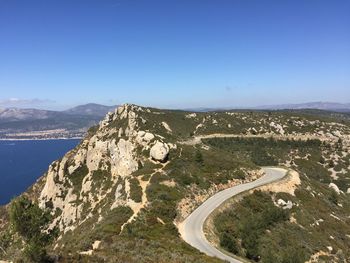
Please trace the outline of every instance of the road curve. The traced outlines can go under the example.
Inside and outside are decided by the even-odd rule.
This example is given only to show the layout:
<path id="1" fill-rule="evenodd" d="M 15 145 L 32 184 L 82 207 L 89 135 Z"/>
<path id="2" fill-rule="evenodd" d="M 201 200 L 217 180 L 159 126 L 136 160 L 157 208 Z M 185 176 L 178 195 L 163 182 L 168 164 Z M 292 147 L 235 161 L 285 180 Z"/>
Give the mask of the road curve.
<path id="1" fill-rule="evenodd" d="M 242 262 L 223 253 L 210 244 L 205 237 L 203 230 L 203 226 L 205 221 L 210 214 L 226 200 L 238 194 L 248 190 L 280 180 L 287 174 L 287 170 L 281 168 L 265 167 L 263 169 L 266 174 L 255 181 L 235 186 L 217 193 L 208 199 L 186 218 L 179 228 L 180 233 L 185 242 L 204 253 L 211 256 L 234 263 L 240 263 Z"/>

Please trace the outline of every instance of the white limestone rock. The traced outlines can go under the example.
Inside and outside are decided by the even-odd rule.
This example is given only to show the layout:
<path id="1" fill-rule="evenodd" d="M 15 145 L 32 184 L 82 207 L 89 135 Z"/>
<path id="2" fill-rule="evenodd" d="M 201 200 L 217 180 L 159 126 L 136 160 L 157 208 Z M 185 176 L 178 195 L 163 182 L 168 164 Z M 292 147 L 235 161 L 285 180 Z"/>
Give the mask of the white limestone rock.
<path id="1" fill-rule="evenodd" d="M 165 143 L 163 143 L 158 141 L 151 147 L 150 151 L 150 155 L 152 159 L 162 162 L 165 161 L 169 153 L 169 146 Z"/>
<path id="2" fill-rule="evenodd" d="M 341 138 L 342 136 L 341 132 L 338 130 L 336 130 L 332 132 L 333 135 L 337 137 Z"/>
<path id="3" fill-rule="evenodd" d="M 279 206 L 283 206 L 287 204 L 286 203 L 283 199 L 279 199 L 278 198 L 277 203 Z"/>
<path id="4" fill-rule="evenodd" d="M 167 145 L 168 145 L 170 149 L 177 149 L 177 145 L 172 143 L 167 143 Z"/>
<path id="5" fill-rule="evenodd" d="M 282 125 L 279 124 L 274 122 L 271 122 L 270 125 L 270 127 L 274 128 L 279 134 L 284 135 L 285 132 L 282 126 Z"/>
<path id="6" fill-rule="evenodd" d="M 248 128 L 247 132 L 251 134 L 255 135 L 259 132 L 253 127 L 249 127 L 251 128 Z"/>
<path id="7" fill-rule="evenodd" d="M 282 207 L 284 209 L 291 209 L 293 207 L 293 203 L 289 200 L 287 202 L 282 199 L 278 199 L 277 202 L 278 206 Z"/>
<path id="8" fill-rule="evenodd" d="M 123 136 L 123 129 L 124 128 L 120 127 L 118 132 L 118 136 L 119 138 Z"/>
<path id="9" fill-rule="evenodd" d="M 95 250 L 97 250 L 99 247 L 101 243 L 101 241 L 100 240 L 96 240 L 92 245 L 92 249 Z"/>
<path id="10" fill-rule="evenodd" d="M 100 123 L 100 128 L 107 126 L 113 119 L 114 117 L 114 112 L 108 112 L 105 117 Z"/>
<path id="11" fill-rule="evenodd" d="M 172 129 L 170 127 L 167 123 L 163 121 L 162 123 L 161 123 L 166 130 L 170 133 L 172 133 Z"/>
<path id="12" fill-rule="evenodd" d="M 338 194 L 340 194 L 340 190 L 336 184 L 332 183 L 330 183 L 329 186 L 329 188 L 331 188 Z"/>
<path id="13" fill-rule="evenodd" d="M 117 144 L 115 140 L 110 143 L 108 149 L 110 154 L 111 170 L 112 175 L 115 176 L 119 175 L 123 177 L 129 175 L 138 169 L 138 163 L 134 154 L 135 147 L 133 143 L 129 141 L 123 140 L 125 139 L 120 139 Z"/>
<path id="14" fill-rule="evenodd" d="M 194 118 L 198 115 L 195 113 L 191 113 L 189 114 L 188 114 L 184 117 L 189 118 Z"/>
<path id="15" fill-rule="evenodd" d="M 146 142 L 151 142 L 155 137 L 152 133 L 146 132 L 143 138 Z"/>
<path id="16" fill-rule="evenodd" d="M 144 137 L 146 132 L 144 131 L 138 131 L 137 135 L 142 138 L 143 137 Z"/>
<path id="17" fill-rule="evenodd" d="M 99 138 L 95 135 L 90 140 L 88 147 L 86 160 L 86 164 L 88 168 L 89 171 L 93 171 L 98 170 L 101 162 L 104 159 L 108 152 L 108 149 L 109 141 L 104 141 Z"/>

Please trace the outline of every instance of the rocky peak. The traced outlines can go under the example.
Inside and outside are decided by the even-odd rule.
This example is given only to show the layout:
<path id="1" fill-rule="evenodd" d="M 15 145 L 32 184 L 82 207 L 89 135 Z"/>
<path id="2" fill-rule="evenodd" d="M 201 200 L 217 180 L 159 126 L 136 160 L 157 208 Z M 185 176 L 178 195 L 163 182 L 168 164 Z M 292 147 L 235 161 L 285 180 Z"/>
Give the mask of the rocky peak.
<path id="1" fill-rule="evenodd" d="M 39 203 L 42 208 L 51 208 L 56 217 L 51 227 L 57 226 L 63 231 L 73 230 L 79 224 L 96 215 L 96 210 L 100 212 L 104 209 L 111 209 L 122 204 L 129 204 L 129 180 L 133 172 L 137 171 L 142 164 L 155 161 L 164 162 L 169 154 L 170 146 L 175 148 L 175 145 L 165 143 L 164 137 L 140 129 L 147 121 L 138 114 L 148 110 L 132 104 L 124 104 L 113 112 L 109 112 L 100 123 L 95 132 L 86 137 L 78 147 L 65 155 L 62 160 L 54 162 L 49 168 L 46 177 L 46 181 L 39 199 Z"/>

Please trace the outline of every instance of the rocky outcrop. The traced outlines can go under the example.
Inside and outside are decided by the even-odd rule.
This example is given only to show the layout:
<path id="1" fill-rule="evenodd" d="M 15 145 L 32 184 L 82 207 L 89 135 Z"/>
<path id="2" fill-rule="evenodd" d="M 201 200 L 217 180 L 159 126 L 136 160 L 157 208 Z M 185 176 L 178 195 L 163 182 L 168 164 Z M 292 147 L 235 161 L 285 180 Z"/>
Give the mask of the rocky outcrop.
<path id="1" fill-rule="evenodd" d="M 165 143 L 164 143 L 157 141 L 152 147 L 150 151 L 150 157 L 155 160 L 158 161 L 163 162 L 167 159 L 169 152 L 169 146 Z"/>
<path id="2" fill-rule="evenodd" d="M 282 208 L 285 209 L 292 209 L 293 205 L 293 204 L 289 199 L 287 202 L 282 199 L 278 199 L 277 201 L 277 205 Z"/>
<path id="3" fill-rule="evenodd" d="M 64 156 L 61 161 L 56 161 L 50 166 L 46 176 L 46 181 L 39 198 L 39 205 L 43 208 L 50 207 L 56 217 L 51 227 L 57 226 L 63 231 L 73 230 L 77 225 L 93 215 L 92 213 L 110 193 L 112 201 L 110 205 L 110 210 L 120 205 L 128 205 L 130 187 L 128 187 L 128 178 L 139 168 L 139 162 L 144 162 L 143 158 L 148 158 L 138 153 L 148 150 L 152 159 L 157 161 L 164 162 L 169 154 L 169 145 L 163 142 L 164 138 L 147 131 L 140 130 L 140 126 L 147 122 L 139 114 L 144 110 L 137 106 L 126 104 L 119 107 L 113 112 L 108 113 L 100 123 L 95 133 L 90 135 L 74 150 Z M 172 144 L 173 148 L 177 146 Z"/>
<path id="4" fill-rule="evenodd" d="M 337 194 L 340 194 L 341 191 L 340 190 L 336 184 L 332 183 L 330 183 L 329 186 L 329 188 L 333 189 Z"/>
<path id="5" fill-rule="evenodd" d="M 166 122 L 163 122 L 161 123 L 163 126 L 167 131 L 167 132 L 172 133 L 172 129 L 170 127 Z"/>
<path id="6" fill-rule="evenodd" d="M 270 125 L 270 127 L 274 128 L 276 131 L 278 133 L 282 135 L 284 135 L 285 132 L 281 124 L 275 123 L 276 122 L 271 122 Z"/>

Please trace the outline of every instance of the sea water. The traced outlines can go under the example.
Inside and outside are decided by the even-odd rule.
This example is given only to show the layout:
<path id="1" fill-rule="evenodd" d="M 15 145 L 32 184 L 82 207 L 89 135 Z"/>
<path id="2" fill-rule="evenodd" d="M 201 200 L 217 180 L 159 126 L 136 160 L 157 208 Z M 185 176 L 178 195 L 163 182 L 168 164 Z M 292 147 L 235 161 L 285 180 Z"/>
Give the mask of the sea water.
<path id="1" fill-rule="evenodd" d="M 47 171 L 49 165 L 54 161 L 61 158 L 67 152 L 75 147 L 80 141 L 79 139 L 69 139 L 65 140 L 39 140 L 17 141 L 0 141 L 0 205 L 8 203 L 11 199 L 24 191 L 29 187 L 41 176 Z"/>

